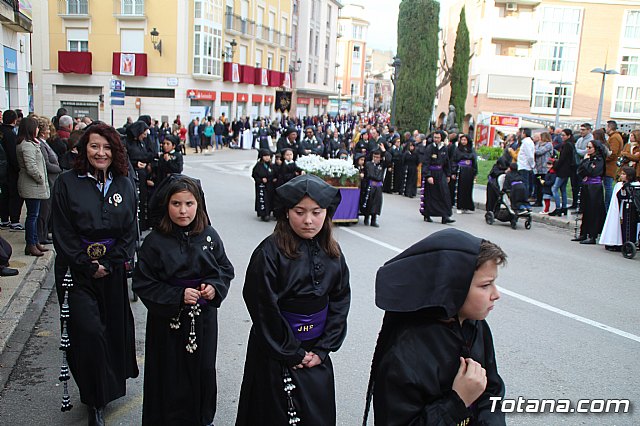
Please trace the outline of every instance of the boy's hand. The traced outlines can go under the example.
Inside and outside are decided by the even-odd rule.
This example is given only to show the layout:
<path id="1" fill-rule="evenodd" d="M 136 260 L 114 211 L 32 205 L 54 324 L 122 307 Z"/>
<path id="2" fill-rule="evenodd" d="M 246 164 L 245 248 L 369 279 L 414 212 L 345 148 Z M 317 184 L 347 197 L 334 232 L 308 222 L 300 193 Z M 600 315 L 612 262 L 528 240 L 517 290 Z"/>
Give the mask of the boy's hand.
<path id="1" fill-rule="evenodd" d="M 486 371 L 479 363 L 470 358 L 465 359 L 460 356 L 460 366 L 458 372 L 455 377 L 452 388 L 459 396 L 467 407 L 471 406 L 485 390 L 487 384 Z"/>

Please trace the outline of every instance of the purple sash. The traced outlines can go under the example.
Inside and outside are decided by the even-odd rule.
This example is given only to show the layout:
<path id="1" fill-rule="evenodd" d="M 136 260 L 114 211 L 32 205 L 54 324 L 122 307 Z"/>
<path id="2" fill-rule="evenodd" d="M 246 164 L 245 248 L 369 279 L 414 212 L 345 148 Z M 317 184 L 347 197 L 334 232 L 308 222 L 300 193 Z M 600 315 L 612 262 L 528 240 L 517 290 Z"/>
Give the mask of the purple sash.
<path id="1" fill-rule="evenodd" d="M 523 182 L 521 181 L 513 181 L 512 183 L 511 181 L 511 186 L 513 186 L 517 184 L 523 184 Z"/>
<path id="2" fill-rule="evenodd" d="M 596 185 L 602 184 L 602 177 L 598 177 L 600 176 L 596 177 L 588 177 L 584 179 L 583 184 L 591 185 L 592 184 L 598 184 Z"/>
<path id="3" fill-rule="evenodd" d="M 324 330 L 328 311 L 328 305 L 322 310 L 313 314 L 300 314 L 283 311 L 280 311 L 282 315 L 289 324 L 296 338 L 301 341 L 306 341 L 315 339 L 321 336 Z"/>
<path id="4" fill-rule="evenodd" d="M 90 259 L 95 260 L 102 258 L 106 253 L 112 249 L 115 244 L 116 239 L 107 239 L 96 241 L 92 241 L 81 238 L 83 246 L 83 250 L 86 252 Z"/>
<path id="5" fill-rule="evenodd" d="M 198 289 L 200 285 L 204 280 L 200 278 L 190 279 L 179 279 L 175 278 L 170 281 L 170 284 L 177 287 Z M 199 298 L 197 303 L 201 305 L 205 305 L 209 302 L 203 298 Z"/>
<path id="6" fill-rule="evenodd" d="M 383 183 L 380 181 L 370 181 L 370 186 L 373 187 L 381 187 Z"/>
<path id="7" fill-rule="evenodd" d="M 461 167 L 471 167 L 472 163 L 472 161 L 470 160 L 462 160 L 458 162 L 458 165 Z"/>
<path id="8" fill-rule="evenodd" d="M 429 170 L 436 171 L 442 170 L 442 166 L 436 165 L 434 166 L 429 166 Z"/>

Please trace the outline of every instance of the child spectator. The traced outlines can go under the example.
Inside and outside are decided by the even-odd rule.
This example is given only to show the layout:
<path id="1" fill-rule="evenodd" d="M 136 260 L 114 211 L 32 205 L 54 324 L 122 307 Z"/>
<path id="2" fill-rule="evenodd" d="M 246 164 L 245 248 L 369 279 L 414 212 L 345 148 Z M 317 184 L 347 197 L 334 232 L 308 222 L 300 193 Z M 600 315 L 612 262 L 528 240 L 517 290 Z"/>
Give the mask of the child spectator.
<path id="1" fill-rule="evenodd" d="M 542 198 L 544 206 L 543 211 L 540 213 L 544 215 L 549 214 L 550 202 L 553 197 L 552 192 L 552 188 L 555 182 L 556 178 L 556 173 L 554 167 L 554 159 L 550 158 L 546 164 L 548 170 L 544 177 L 544 179 L 540 179 L 540 182 L 542 190 Z"/>
<path id="2" fill-rule="evenodd" d="M 528 200 L 527 188 L 524 184 L 523 178 L 518 171 L 518 163 L 512 162 L 506 171 L 506 175 L 502 190 L 508 193 L 512 209 L 517 212 L 527 210 L 529 209 Z"/>

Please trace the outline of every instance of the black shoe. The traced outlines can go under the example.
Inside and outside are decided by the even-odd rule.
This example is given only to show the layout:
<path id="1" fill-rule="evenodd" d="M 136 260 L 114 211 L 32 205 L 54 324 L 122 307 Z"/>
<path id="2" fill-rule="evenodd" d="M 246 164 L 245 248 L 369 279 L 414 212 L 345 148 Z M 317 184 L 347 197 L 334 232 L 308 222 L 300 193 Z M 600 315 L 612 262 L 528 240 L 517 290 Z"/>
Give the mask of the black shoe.
<path id="1" fill-rule="evenodd" d="M 450 224 L 456 222 L 455 220 L 445 217 L 443 217 L 442 220 L 442 224 Z"/>
<path id="2" fill-rule="evenodd" d="M 425 222 L 433 222 L 433 221 L 429 216 L 425 216 L 424 219 Z"/>
<path id="3" fill-rule="evenodd" d="M 13 276 L 18 275 L 19 271 L 16 269 L 10 268 L 6 266 L 2 267 L 0 267 L 0 276 Z"/>
<path id="4" fill-rule="evenodd" d="M 560 216 L 561 214 L 561 210 L 563 209 L 558 209 L 556 208 L 547 215 L 550 216 Z"/>
<path id="5" fill-rule="evenodd" d="M 587 239 L 587 236 L 582 236 L 581 234 L 581 236 L 571 239 L 571 241 L 577 242 L 581 242 Z"/>
<path id="6" fill-rule="evenodd" d="M 90 426 L 105 426 L 104 417 L 104 407 L 95 408 L 97 407 L 89 407 L 88 424 Z"/>
<path id="7" fill-rule="evenodd" d="M 374 221 L 372 221 L 370 226 L 373 227 L 379 228 L 381 226 L 378 224 Z"/>
<path id="8" fill-rule="evenodd" d="M 560 212 L 560 216 L 563 216 L 561 215 L 567 216 L 568 214 L 568 209 L 566 208 L 562 208 Z"/>
<path id="9" fill-rule="evenodd" d="M 620 252 L 622 251 L 622 247 L 618 245 L 605 245 L 605 249 L 608 251 L 615 252 Z"/>
<path id="10" fill-rule="evenodd" d="M 568 207 L 569 208 L 567 209 L 574 210 L 578 209 L 578 205 L 574 204 L 572 204 L 572 205 Z"/>
<path id="11" fill-rule="evenodd" d="M 364 224 L 365 226 L 369 226 L 370 224 L 369 216 L 365 216 L 364 220 Z"/>
<path id="12" fill-rule="evenodd" d="M 269 222 L 269 217 L 267 216 L 262 216 L 260 219 L 264 222 Z"/>
<path id="13" fill-rule="evenodd" d="M 580 244 L 589 245 L 595 245 L 596 243 L 595 238 L 587 238 L 581 241 L 580 240 Z"/>
<path id="14" fill-rule="evenodd" d="M 39 244 L 44 245 L 48 245 L 53 244 L 53 241 L 50 239 L 47 239 L 40 241 Z"/>

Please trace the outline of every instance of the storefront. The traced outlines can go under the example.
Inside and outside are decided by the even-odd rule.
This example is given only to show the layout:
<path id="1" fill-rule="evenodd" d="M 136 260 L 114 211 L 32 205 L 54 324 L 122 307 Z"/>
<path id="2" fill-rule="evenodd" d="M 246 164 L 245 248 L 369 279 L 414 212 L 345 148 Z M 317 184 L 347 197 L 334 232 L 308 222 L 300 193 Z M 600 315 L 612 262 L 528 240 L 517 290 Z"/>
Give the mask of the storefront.
<path id="1" fill-rule="evenodd" d="M 193 89 L 189 89 L 186 93 L 189 100 L 190 98 L 190 118 L 192 119 L 197 117 L 201 119 L 215 115 L 215 102 L 217 95 L 215 91 Z"/>

